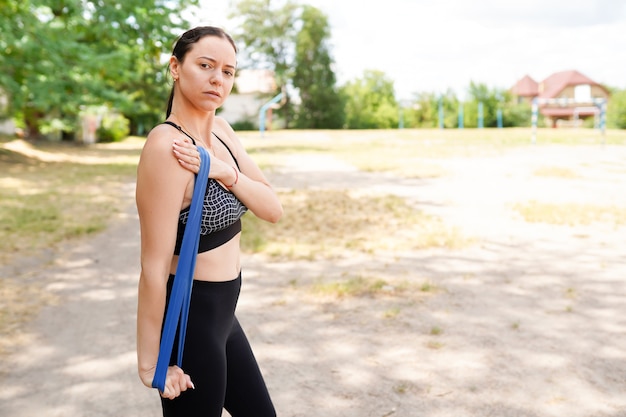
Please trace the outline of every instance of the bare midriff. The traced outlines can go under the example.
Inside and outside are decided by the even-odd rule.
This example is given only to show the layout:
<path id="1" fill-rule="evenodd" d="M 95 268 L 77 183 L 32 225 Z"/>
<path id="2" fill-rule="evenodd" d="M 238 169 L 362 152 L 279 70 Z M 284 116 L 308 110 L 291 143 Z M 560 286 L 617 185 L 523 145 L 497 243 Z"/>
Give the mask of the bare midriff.
<path id="1" fill-rule="evenodd" d="M 239 275 L 240 269 L 240 239 L 241 233 L 240 233 L 226 243 L 211 250 L 197 254 L 194 279 L 201 281 L 212 281 L 216 282 L 233 280 Z M 175 274 L 179 256 L 173 256 L 170 269 L 170 273 Z"/>

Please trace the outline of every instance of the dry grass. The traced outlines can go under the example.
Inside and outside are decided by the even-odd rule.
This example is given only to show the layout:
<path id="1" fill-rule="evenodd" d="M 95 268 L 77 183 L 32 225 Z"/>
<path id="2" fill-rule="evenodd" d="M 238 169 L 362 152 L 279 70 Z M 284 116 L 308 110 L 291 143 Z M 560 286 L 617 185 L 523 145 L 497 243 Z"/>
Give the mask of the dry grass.
<path id="1" fill-rule="evenodd" d="M 516 204 L 512 208 L 522 215 L 525 221 L 533 223 L 546 223 L 558 225 L 576 226 L 579 225 L 589 225 L 595 222 L 604 222 L 618 226 L 626 224 L 626 208 L 610 206 L 603 206 L 591 204 L 575 203 L 549 203 L 534 201 Z"/>
<path id="2" fill-rule="evenodd" d="M 246 231 L 242 239 L 243 250 L 254 252 L 262 252 L 275 258 L 308 260 L 346 256 L 352 252 L 371 253 L 378 251 L 404 251 L 435 247 L 460 248 L 472 243 L 471 239 L 465 236 L 457 229 L 446 225 L 438 218 L 424 214 L 406 203 L 402 198 L 391 195 L 352 195 L 349 190 L 326 190 L 322 192 L 307 190 L 294 190 L 280 195 L 285 210 L 285 214 L 278 225 L 270 225 L 248 215 L 244 219 Z"/>
<path id="3" fill-rule="evenodd" d="M 533 174 L 536 176 L 543 177 L 553 178 L 570 179 L 578 178 L 579 176 L 573 169 L 565 167 L 546 166 L 548 167 L 541 167 L 536 169 Z"/>

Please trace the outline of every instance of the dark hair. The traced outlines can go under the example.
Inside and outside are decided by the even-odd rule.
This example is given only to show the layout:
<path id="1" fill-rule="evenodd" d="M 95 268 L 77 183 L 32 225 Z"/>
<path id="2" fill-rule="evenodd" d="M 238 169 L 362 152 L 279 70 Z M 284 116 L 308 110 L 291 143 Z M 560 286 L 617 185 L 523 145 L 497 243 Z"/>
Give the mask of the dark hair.
<path id="1" fill-rule="evenodd" d="M 194 44 L 206 36 L 214 36 L 219 38 L 228 40 L 237 54 L 237 48 L 235 43 L 231 36 L 222 29 L 214 26 L 200 26 L 189 30 L 181 35 L 175 44 L 172 53 L 178 60 L 178 61 L 182 63 L 186 55 L 193 45 Z M 174 94 L 174 85 L 172 87 L 167 106 L 166 117 L 170 116 Z"/>

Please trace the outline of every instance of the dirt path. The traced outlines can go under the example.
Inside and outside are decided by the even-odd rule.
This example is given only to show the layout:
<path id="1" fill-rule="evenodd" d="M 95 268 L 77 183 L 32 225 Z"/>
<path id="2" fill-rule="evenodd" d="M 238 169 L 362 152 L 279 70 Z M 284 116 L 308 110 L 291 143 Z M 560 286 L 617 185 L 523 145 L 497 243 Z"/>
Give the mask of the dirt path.
<path id="1" fill-rule="evenodd" d="M 139 237 L 136 215 L 131 204 L 133 188 L 128 185 L 128 205 L 110 229 L 92 239 L 65 246 L 52 265 L 48 265 L 38 273 L 39 279 L 45 283 L 43 290 L 58 295 L 58 302 L 44 308 L 36 319 L 25 330 L 31 334 L 32 342 L 3 363 L 2 384 L 0 388 L 0 416 L 157 416 L 160 408 L 153 393 L 142 389 L 136 374 L 136 358 L 134 342 L 137 279 L 138 275 Z"/>
<path id="2" fill-rule="evenodd" d="M 502 416 L 626 417 L 626 227 L 605 223 L 576 227 L 524 223 L 510 208 L 511 203 L 533 200 L 556 202 L 588 202 L 626 207 L 626 164 L 626 150 L 618 147 L 552 147 L 516 149 L 491 157 L 439 161 L 452 174 L 438 179 L 401 181 L 389 175 L 366 174 L 327 159 L 314 164 L 295 160 L 271 178 L 277 187 L 358 188 L 372 192 L 394 192 L 479 239 L 478 245 L 458 251 L 436 250 L 383 254 L 316 262 L 272 263 L 257 255 L 244 258 L 244 282 L 238 315 L 249 335 L 281 417 L 373 417 L 394 416 L 465 417 Z M 129 184 L 127 209 L 109 230 L 87 242 L 67 247 L 54 264 L 35 273 L 60 302 L 45 308 L 26 329 L 33 342 L 4 361 L 0 383 L 0 416 L 159 416 L 157 394 L 142 387 L 136 375 L 134 335 L 139 248 L 138 227 Z M 338 299 L 313 297 L 306 287 L 320 277 L 343 277 L 346 273 L 387 276 L 391 287 L 387 295 Z M 538 178 L 532 171 L 543 166 L 566 166 L 581 174 L 575 179 Z M 403 280 L 430 284 L 432 291 L 398 295 L 392 287 Z"/>

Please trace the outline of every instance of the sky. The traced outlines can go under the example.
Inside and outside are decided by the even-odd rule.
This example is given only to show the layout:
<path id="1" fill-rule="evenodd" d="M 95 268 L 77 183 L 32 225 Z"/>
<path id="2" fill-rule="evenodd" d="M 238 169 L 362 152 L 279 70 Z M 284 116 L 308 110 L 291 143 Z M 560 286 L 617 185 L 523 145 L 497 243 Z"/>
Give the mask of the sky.
<path id="1" fill-rule="evenodd" d="M 508 89 L 527 74 L 538 83 L 558 71 L 575 70 L 606 86 L 626 89 L 626 0 L 344 0 L 300 0 L 321 10 L 329 19 L 331 34 L 330 45 L 339 84 L 362 77 L 365 70 L 377 70 L 393 81 L 398 100 L 409 100 L 417 93 L 443 93 L 450 89 L 460 98 L 464 97 L 471 82 L 487 85 L 491 89 Z M 230 1 L 203 0 L 202 11 L 193 17 L 192 24 L 211 24 L 232 30 L 226 17 L 230 12 Z"/>

